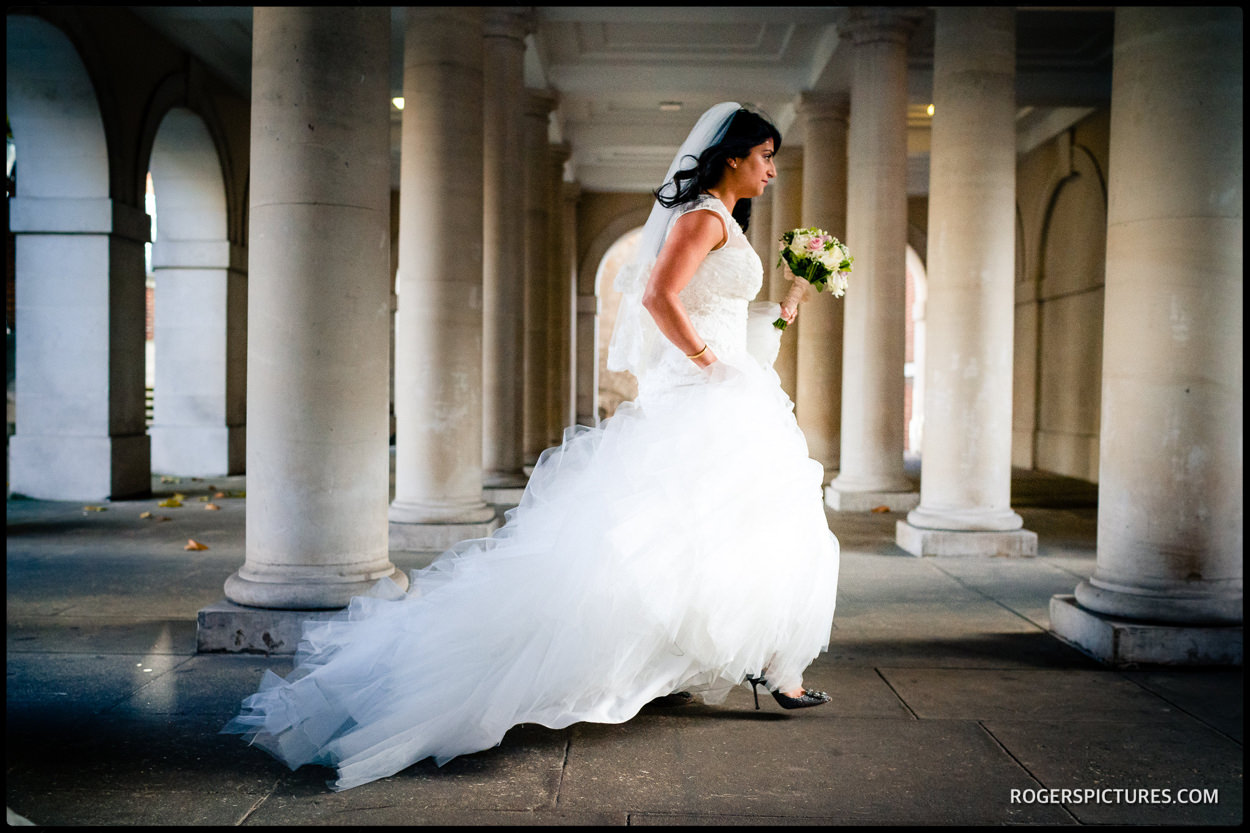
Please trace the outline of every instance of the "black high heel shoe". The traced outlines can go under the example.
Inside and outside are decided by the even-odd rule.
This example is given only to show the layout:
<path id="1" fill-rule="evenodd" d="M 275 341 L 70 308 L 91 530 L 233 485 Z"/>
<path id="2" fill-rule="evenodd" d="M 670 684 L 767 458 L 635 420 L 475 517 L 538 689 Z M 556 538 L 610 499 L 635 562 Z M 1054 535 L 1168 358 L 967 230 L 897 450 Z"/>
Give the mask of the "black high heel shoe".
<path id="1" fill-rule="evenodd" d="M 802 695 L 797 698 L 786 695 L 779 691 L 770 692 L 778 704 L 785 709 L 795 709 L 815 706 L 830 702 L 831 696 L 824 692 L 804 689 Z M 751 683 L 754 697 L 756 710 L 760 709 L 757 687 L 759 685 L 765 685 L 767 691 L 767 682 L 765 678 L 748 676 L 745 680 Z"/>

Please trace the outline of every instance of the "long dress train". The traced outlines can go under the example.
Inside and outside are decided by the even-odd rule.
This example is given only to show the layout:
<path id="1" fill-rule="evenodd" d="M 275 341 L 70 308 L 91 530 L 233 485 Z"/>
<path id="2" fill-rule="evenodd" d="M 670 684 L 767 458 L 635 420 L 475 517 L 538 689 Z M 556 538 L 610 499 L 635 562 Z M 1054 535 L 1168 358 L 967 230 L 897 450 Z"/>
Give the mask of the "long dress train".
<path id="1" fill-rule="evenodd" d="M 804 670 L 828 644 L 836 596 L 839 548 L 823 513 L 821 465 L 811 459 L 769 358 L 762 363 L 748 351 L 748 304 L 763 280 L 760 261 L 719 201 L 707 197 L 689 208 L 714 211 L 726 221 L 730 241 L 707 257 L 680 296 L 698 330 L 722 360 L 707 373 L 671 346 L 643 382 L 637 402 L 624 404 L 597 428 L 575 427 L 539 458 L 521 501 L 493 537 L 462 542 L 413 575 L 407 594 L 387 578 L 333 619 L 305 624 L 294 671 L 284 680 L 270 671 L 224 731 L 242 734 L 292 767 L 317 762 L 339 770 L 333 788 L 345 789 L 392 774 L 429 756 L 439 763 L 493 746 L 516 724 L 537 723 L 557 730 L 579 721 L 626 722 L 653 698 L 684 688 L 718 704 L 745 676 L 766 672 L 771 688 L 798 688 Z"/>

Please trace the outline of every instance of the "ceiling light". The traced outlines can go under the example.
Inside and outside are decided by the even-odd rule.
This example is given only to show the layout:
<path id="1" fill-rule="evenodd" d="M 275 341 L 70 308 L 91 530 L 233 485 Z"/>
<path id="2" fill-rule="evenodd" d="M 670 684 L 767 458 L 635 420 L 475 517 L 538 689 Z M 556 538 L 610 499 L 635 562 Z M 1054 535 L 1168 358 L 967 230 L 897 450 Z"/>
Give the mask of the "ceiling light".
<path id="1" fill-rule="evenodd" d="M 393 106 L 398 110 L 404 110 L 404 99 L 401 95 L 401 97 L 395 97 L 391 99 Z"/>
<path id="2" fill-rule="evenodd" d="M 658 108 L 662 111 L 671 112 L 680 111 L 682 108 L 682 102 L 676 101 L 661 101 Z"/>

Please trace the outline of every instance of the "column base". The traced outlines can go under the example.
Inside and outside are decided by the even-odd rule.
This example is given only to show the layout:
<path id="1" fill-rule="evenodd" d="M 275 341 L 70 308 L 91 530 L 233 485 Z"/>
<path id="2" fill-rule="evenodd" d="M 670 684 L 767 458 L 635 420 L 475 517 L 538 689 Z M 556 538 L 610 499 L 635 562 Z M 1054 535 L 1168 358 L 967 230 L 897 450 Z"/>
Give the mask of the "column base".
<path id="1" fill-rule="evenodd" d="M 484 483 L 482 492 L 483 498 L 488 504 L 515 505 L 519 504 L 528 480 L 528 474 L 519 471 L 513 472 L 490 472 L 484 478 Z"/>
<path id="2" fill-rule="evenodd" d="M 408 575 L 388 562 L 382 568 L 371 574 L 364 568 L 351 581 L 318 581 L 300 577 L 283 580 L 259 581 L 239 574 L 248 568 L 248 564 L 225 579 L 226 598 L 233 603 L 264 610 L 334 610 L 347 606 L 353 597 L 386 591 L 378 587 L 378 582 L 388 577 L 401 592 L 409 587 Z"/>
<path id="3" fill-rule="evenodd" d="M 496 515 L 483 521 L 436 523 L 404 523 L 393 521 L 389 522 L 389 550 L 394 551 L 416 552 L 421 551 L 443 551 L 464 540 L 488 537 L 502 525 L 502 519 Z"/>
<path id="4" fill-rule="evenodd" d="M 840 491 L 832 485 L 825 486 L 825 504 L 836 511 L 855 512 L 867 512 L 885 505 L 890 512 L 904 512 L 912 510 L 919 505 L 920 493 L 915 491 L 893 492 L 883 492 L 867 491 L 863 492 L 847 491 Z"/>
<path id="5" fill-rule="evenodd" d="M 917 527 L 904 520 L 899 520 L 896 525 L 896 542 L 899 547 L 916 556 L 971 557 L 1032 557 L 1037 555 L 1037 534 L 1028 530 L 988 531 L 942 530 Z"/>
<path id="6" fill-rule="evenodd" d="M 1243 666 L 1243 626 L 1199 626 L 1165 625 L 1118 619 L 1088 611 L 1078 605 L 1074 595 L 1055 595 L 1049 600 L 1050 631 L 1057 637 L 1112 667 L 1157 666 Z"/>
<path id="7" fill-rule="evenodd" d="M 197 618 L 197 653 L 244 653 L 272 655 L 293 655 L 300 640 L 303 622 L 327 620 L 337 614 L 340 610 L 282 610 L 247 607 L 223 599 L 198 611 Z"/>
<path id="8" fill-rule="evenodd" d="M 520 503 L 525 487 L 485 486 L 483 490 L 483 498 L 491 504 L 515 506 Z"/>

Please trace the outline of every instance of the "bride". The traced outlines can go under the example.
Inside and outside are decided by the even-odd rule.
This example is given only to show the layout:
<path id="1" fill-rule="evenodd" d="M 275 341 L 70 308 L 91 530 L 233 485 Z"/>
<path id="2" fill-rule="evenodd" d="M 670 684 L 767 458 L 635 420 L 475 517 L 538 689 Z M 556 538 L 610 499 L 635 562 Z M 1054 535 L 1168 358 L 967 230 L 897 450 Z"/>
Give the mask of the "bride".
<path id="1" fill-rule="evenodd" d="M 223 732 L 242 734 L 293 768 L 310 762 L 338 768 L 334 789 L 347 789 L 397 772 L 429 756 L 439 763 L 497 745 L 511 726 L 534 722 L 557 730 L 580 721 L 624 723 L 651 700 L 684 690 L 716 705 L 738 684 L 764 685 L 785 709 L 819 705 L 830 697 L 802 688 L 802 672 L 830 642 L 840 549 L 825 520 L 821 465 L 811 459 L 771 362 L 777 351 L 776 308 L 748 312 L 764 276 L 760 260 L 744 237 L 751 202 L 774 176 L 781 136 L 768 120 L 729 101 L 703 113 L 672 163 L 643 231 L 638 254 L 616 281 L 624 296 L 610 352 L 610 365 L 639 376 L 639 397 L 596 428 L 575 427 L 540 457 L 518 507 L 492 537 L 462 542 L 413 575 L 408 593 L 387 578 L 331 620 L 305 623 L 294 670 L 285 680 L 270 671 Z"/>

